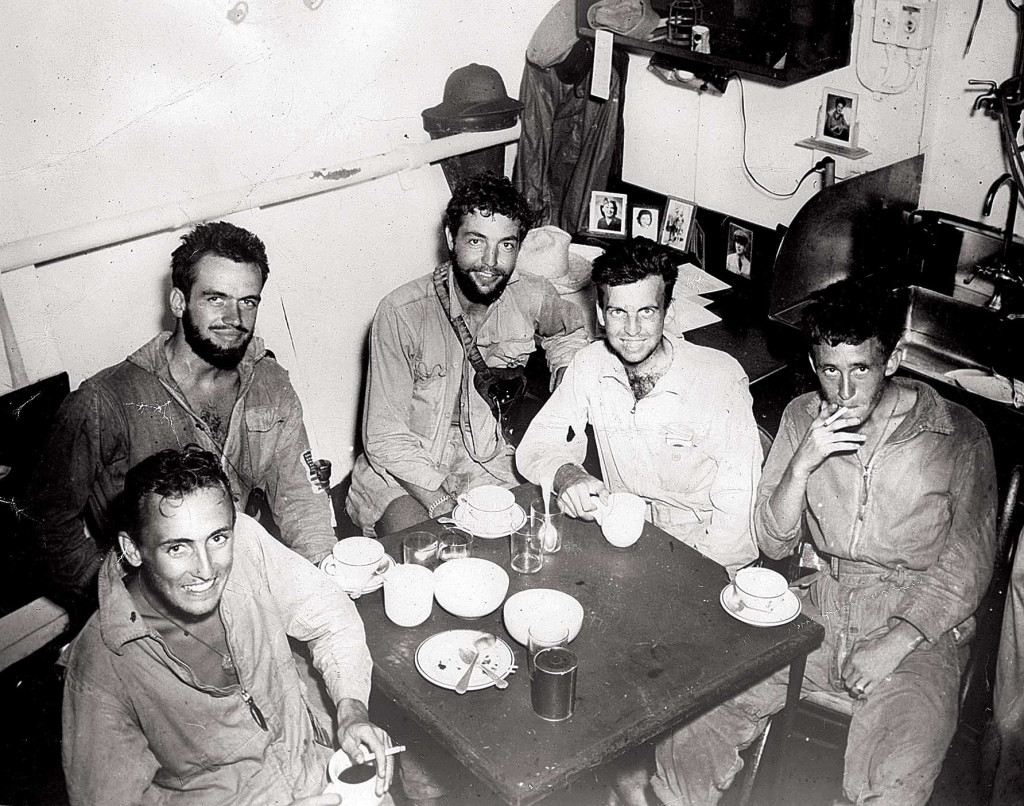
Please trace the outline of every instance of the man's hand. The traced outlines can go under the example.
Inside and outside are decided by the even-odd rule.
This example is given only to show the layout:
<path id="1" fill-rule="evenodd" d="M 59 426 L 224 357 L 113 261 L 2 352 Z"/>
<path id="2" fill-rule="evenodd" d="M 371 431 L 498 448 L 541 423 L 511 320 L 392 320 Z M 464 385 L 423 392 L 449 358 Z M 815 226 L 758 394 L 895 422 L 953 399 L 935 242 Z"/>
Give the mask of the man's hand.
<path id="1" fill-rule="evenodd" d="M 384 756 L 385 752 L 391 744 L 390 738 L 384 730 L 370 723 L 365 706 L 359 701 L 352 699 L 344 699 L 338 706 L 338 736 L 340 747 L 355 764 L 367 763 L 375 759 L 377 771 L 376 793 L 380 798 L 391 787 L 394 770 L 394 756 Z M 363 749 L 363 745 L 369 749 L 369 754 Z"/>
<path id="2" fill-rule="evenodd" d="M 587 521 L 593 521 L 598 507 L 595 498 L 603 504 L 607 504 L 609 493 L 603 482 L 593 477 L 578 465 L 565 464 L 555 473 L 554 486 L 558 493 L 557 501 L 561 509 L 572 517 Z"/>
<path id="3" fill-rule="evenodd" d="M 831 454 L 856 451 L 866 440 L 866 436 L 859 433 L 845 430 L 856 426 L 861 422 L 857 418 L 845 417 L 847 409 L 836 404 L 832 404 L 822 401 L 819 414 L 812 423 L 807 433 L 797 448 L 790 462 L 790 467 L 796 477 L 806 480 Z"/>
<path id="4" fill-rule="evenodd" d="M 873 638 L 868 638 L 855 643 L 843 666 L 842 679 L 845 686 L 857 699 L 867 698 L 880 683 L 887 680 L 903 660 L 923 639 L 920 633 L 908 623 L 901 621 L 898 625 L 883 635 Z"/>

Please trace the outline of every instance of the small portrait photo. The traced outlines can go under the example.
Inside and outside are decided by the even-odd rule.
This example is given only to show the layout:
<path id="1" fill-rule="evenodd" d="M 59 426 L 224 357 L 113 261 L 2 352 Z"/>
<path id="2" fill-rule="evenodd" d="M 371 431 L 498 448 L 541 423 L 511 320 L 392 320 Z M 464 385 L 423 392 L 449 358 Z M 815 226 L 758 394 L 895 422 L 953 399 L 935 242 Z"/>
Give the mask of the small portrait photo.
<path id="1" fill-rule="evenodd" d="M 851 147 L 855 145 L 853 141 L 858 102 L 858 94 L 827 88 L 823 91 L 822 106 L 823 113 L 819 117 L 819 128 L 815 138 L 841 146 Z"/>
<path id="2" fill-rule="evenodd" d="M 625 236 L 626 232 L 627 195 L 600 191 L 593 191 L 591 195 L 589 222 L 589 231 L 597 233 Z"/>
<path id="3" fill-rule="evenodd" d="M 739 276 L 750 277 L 751 269 L 751 260 L 753 241 L 753 235 L 752 231 L 734 223 L 730 223 L 728 228 L 727 249 L 725 266 L 728 271 Z"/>
<path id="4" fill-rule="evenodd" d="M 658 240 L 660 217 L 660 210 L 654 207 L 642 206 L 633 206 L 632 211 L 630 236 L 634 238 L 639 237 L 645 237 L 654 241 Z"/>
<path id="5" fill-rule="evenodd" d="M 689 202 L 669 197 L 666 203 L 660 243 L 666 245 L 683 252 L 688 251 L 688 243 L 693 223 L 696 206 Z"/>
<path id="6" fill-rule="evenodd" d="M 701 269 L 706 267 L 705 250 L 705 233 L 699 221 L 695 221 L 693 225 L 693 230 L 691 238 L 691 246 L 689 250 L 696 258 Z"/>

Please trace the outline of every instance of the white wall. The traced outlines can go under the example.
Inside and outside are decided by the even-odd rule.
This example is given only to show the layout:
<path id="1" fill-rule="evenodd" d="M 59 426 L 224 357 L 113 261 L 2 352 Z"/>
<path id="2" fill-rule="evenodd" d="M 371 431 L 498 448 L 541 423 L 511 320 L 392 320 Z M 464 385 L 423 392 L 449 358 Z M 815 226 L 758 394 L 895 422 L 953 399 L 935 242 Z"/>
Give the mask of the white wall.
<path id="1" fill-rule="evenodd" d="M 418 113 L 439 102 L 450 71 L 473 61 L 494 65 L 516 96 L 526 42 L 554 0 L 378 0 L 369 4 L 329 0 L 312 12 L 299 0 L 249 0 L 249 16 L 238 26 L 225 19 L 232 0 L 182 0 L 161 4 L 113 0 L 43 3 L 8 0 L 0 36 L 0 243 L 169 202 L 188 213 L 190 201 L 213 190 L 247 186 L 426 139 Z M 334 461 L 338 479 L 351 466 L 366 329 L 378 299 L 398 283 L 429 270 L 437 256 L 439 215 L 449 193 L 437 166 L 234 217 L 266 240 L 272 268 L 258 329 L 295 377 L 320 454 Z M 967 77 L 1005 79 L 1012 68 L 1014 17 L 1002 3 L 987 3 L 971 57 L 960 59 L 974 4 L 942 0 L 935 42 L 909 91 L 898 96 L 874 96 L 862 87 L 854 66 L 785 89 L 746 80 L 747 159 L 757 178 L 776 190 L 788 190 L 821 155 L 792 145 L 814 131 L 823 86 L 860 93 L 860 144 L 873 153 L 862 161 L 838 160 L 840 178 L 925 150 L 928 155 L 922 204 L 976 217 L 987 185 L 1002 171 L 996 122 L 969 114 L 973 94 L 965 91 Z M 165 324 L 167 260 L 179 233 L 165 233 L 2 276 L 2 283 L 31 379 L 67 369 L 73 383 L 122 358 Z M 625 179 L 769 226 L 788 222 L 815 189 L 816 179 L 790 201 L 774 201 L 753 187 L 741 173 L 740 88 L 734 81 L 722 98 L 667 86 L 645 71 L 646 57 L 634 57 L 627 90 Z M 885 53 L 867 42 L 861 44 L 860 74 L 869 83 L 880 80 Z M 296 351 L 283 324 L 282 300 L 287 311 Z M 0 392 L 11 385 L 0 361 Z M 992 219 L 999 222 L 1006 204 L 1001 197 Z"/>
<path id="2" fill-rule="evenodd" d="M 238 26 L 227 20 L 228 0 L 183 0 L 161 4 L 111 0 L 41 4 L 11 0 L 0 35 L 1 115 L 0 120 L 0 244 L 164 203 L 178 204 L 187 215 L 190 201 L 212 191 L 246 186 L 390 150 L 404 142 L 426 140 L 419 111 L 442 100 L 444 82 L 451 71 L 475 60 L 500 70 L 510 94 L 516 97 L 526 43 L 551 1 L 387 0 L 358 4 L 329 0 L 313 12 L 299 0 L 249 0 L 248 17 Z M 438 256 L 440 214 L 449 194 L 440 167 L 433 167 L 230 218 L 262 236 L 272 269 L 257 329 L 293 374 L 319 454 L 334 460 L 338 480 L 351 466 L 360 391 L 362 354 L 368 325 L 379 298 L 394 286 L 432 268 Z M 31 380 L 67 369 L 73 388 L 86 376 L 121 359 L 165 325 L 168 258 L 180 233 L 164 233 L 41 266 L 5 273 L 1 281 Z M 5 361 L 0 363 L 0 392 L 10 387 Z M 283 301 L 296 351 L 284 326 Z"/>
<path id="3" fill-rule="evenodd" d="M 622 176 L 628 181 L 769 227 L 789 223 L 802 204 L 820 187 L 817 174 L 808 180 L 792 200 L 777 200 L 757 189 L 743 173 L 741 99 L 745 95 L 747 119 L 747 161 L 754 176 L 774 192 L 791 192 L 801 175 L 826 154 L 793 145 L 814 134 L 824 87 L 835 88 L 859 95 L 859 145 L 872 153 L 859 161 L 837 157 L 836 174 L 841 179 L 923 152 L 927 155 L 921 205 L 977 218 L 987 186 L 1003 171 L 997 123 L 989 117 L 970 114 L 975 93 L 967 92 L 967 78 L 987 78 L 1001 82 L 1010 76 L 1015 46 L 1015 17 L 1003 3 L 987 3 L 968 59 L 961 58 L 976 4 L 953 0 L 940 0 L 933 46 L 921 54 L 921 63 L 904 93 L 871 92 L 885 84 L 899 88 L 908 74 L 901 62 L 904 51 L 896 52 L 891 63 L 884 47 L 871 41 L 869 34 L 876 0 L 857 0 L 851 66 L 785 88 L 744 78 L 743 91 L 734 79 L 724 95 L 701 94 L 684 87 L 670 86 L 646 70 L 647 56 L 632 57 L 626 107 L 627 145 Z M 992 221 L 1001 222 L 1006 200 L 1001 197 Z"/>

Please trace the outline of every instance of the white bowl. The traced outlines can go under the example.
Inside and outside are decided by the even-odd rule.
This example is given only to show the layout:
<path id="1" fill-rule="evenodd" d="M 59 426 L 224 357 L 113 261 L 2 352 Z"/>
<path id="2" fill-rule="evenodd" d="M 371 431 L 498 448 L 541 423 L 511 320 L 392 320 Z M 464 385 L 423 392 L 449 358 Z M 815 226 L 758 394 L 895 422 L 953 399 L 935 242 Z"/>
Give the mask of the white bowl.
<path id="1" fill-rule="evenodd" d="M 506 601 L 503 610 L 504 621 L 507 630 L 514 640 L 523 645 L 527 645 L 530 626 L 537 623 L 559 624 L 568 630 L 568 638 L 570 642 L 577 636 L 581 628 L 584 616 L 584 608 L 573 596 L 554 589 L 537 588 L 522 591 L 513 595 Z"/>
<path id="2" fill-rule="evenodd" d="M 480 558 L 469 557 L 450 560 L 440 564 L 434 572 L 434 595 L 440 606 L 454 615 L 465 619 L 479 618 L 492 612 L 500 606 L 507 592 L 509 581 L 508 573 L 497 564 Z"/>

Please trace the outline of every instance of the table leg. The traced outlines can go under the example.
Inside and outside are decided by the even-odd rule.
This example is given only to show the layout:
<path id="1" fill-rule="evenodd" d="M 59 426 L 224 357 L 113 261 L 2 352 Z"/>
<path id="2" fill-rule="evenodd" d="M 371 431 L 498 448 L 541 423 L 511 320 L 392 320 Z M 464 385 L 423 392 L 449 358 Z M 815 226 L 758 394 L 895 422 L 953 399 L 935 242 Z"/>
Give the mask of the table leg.
<path id="1" fill-rule="evenodd" d="M 774 723 L 776 736 L 775 741 L 776 748 L 773 771 L 764 803 L 779 803 L 777 796 L 780 790 L 783 776 L 787 765 L 789 745 L 791 739 L 793 723 L 800 699 L 807 658 L 807 654 L 802 654 L 791 662 L 787 688 L 786 703 L 782 711 L 774 716 L 770 724 Z"/>

